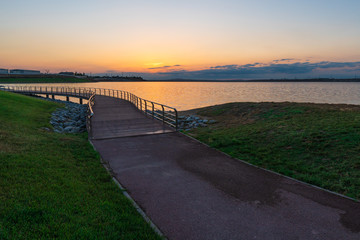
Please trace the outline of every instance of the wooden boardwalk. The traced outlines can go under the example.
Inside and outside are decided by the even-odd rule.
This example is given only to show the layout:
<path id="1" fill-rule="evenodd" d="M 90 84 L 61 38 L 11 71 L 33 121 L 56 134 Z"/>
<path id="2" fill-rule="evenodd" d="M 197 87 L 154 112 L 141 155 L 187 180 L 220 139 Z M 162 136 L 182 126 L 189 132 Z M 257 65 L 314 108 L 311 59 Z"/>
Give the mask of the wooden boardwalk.
<path id="1" fill-rule="evenodd" d="M 360 240 L 360 203 L 356 201 L 256 167 L 226 155 L 167 127 L 162 126 L 160 122 L 148 118 L 128 103 L 114 98 L 97 96 L 92 121 L 94 133 L 92 143 L 110 168 L 112 173 L 150 218 L 169 239 L 189 240 L 194 239 L 272 239 L 276 240 L 309 239 Z"/>
<path id="2" fill-rule="evenodd" d="M 161 122 L 145 116 L 142 112 L 138 111 L 130 102 L 121 99 L 104 96 L 96 96 L 96 102 L 92 110 L 96 113 L 92 118 L 92 128 L 91 139 L 103 139 L 134 136 L 166 133 L 175 131 L 173 129 L 161 123 Z"/>

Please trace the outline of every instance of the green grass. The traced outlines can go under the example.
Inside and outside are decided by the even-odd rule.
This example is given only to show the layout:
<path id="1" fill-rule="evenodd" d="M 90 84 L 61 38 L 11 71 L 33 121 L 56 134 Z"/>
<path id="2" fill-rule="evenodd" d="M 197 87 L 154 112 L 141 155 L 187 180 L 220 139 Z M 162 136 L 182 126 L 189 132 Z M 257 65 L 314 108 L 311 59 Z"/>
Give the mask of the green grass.
<path id="1" fill-rule="evenodd" d="M 360 199 L 360 106 L 315 104 L 285 103 L 233 103 L 193 110 L 189 112 L 204 117 L 217 120 L 216 124 L 190 131 L 189 134 L 213 147 L 229 154 L 234 157 L 256 165 L 351 197 Z"/>
<path id="2" fill-rule="evenodd" d="M 42 76 L 40 77 L 0 77 L 0 83 L 74 83 L 89 82 L 89 79 L 83 78 L 85 79 L 73 77 L 52 76 L 50 77 Z"/>
<path id="3" fill-rule="evenodd" d="M 142 218 L 112 180 L 110 176 L 100 163 L 99 157 L 87 140 L 87 134 L 60 134 L 48 131 L 44 128 L 52 128 L 49 122 L 51 112 L 62 105 L 60 104 L 0 91 L 0 239 L 50 239 L 54 238 L 65 239 L 161 239 Z"/>

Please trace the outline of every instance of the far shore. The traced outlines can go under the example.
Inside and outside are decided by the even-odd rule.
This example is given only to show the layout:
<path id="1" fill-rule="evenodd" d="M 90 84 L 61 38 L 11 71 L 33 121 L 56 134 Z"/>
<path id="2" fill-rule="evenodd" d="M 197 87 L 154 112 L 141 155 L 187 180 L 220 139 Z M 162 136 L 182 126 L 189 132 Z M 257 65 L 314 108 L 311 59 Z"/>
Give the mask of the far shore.
<path id="1" fill-rule="evenodd" d="M 184 79 L 180 78 L 176 79 L 156 80 L 147 80 L 140 77 L 120 77 L 116 76 L 112 77 L 95 77 L 83 76 L 79 77 L 71 76 L 64 76 L 48 74 L 44 74 L 42 75 L 0 75 L 0 84 L 7 84 L 30 83 L 82 83 L 105 82 L 207 82 L 205 83 L 212 82 L 217 83 L 224 82 L 228 83 L 243 82 L 263 82 L 261 83 L 272 82 L 360 82 L 360 78 L 319 78 L 297 79 L 251 79 L 243 80 L 245 79 L 219 80 L 197 79 Z"/>

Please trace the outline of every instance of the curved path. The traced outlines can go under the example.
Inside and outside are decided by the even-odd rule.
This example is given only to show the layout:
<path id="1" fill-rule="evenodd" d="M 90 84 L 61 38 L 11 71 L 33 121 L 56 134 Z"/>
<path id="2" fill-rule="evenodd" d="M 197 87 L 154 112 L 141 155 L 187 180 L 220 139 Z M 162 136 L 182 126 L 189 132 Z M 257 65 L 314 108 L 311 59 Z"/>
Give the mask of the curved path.
<path id="1" fill-rule="evenodd" d="M 253 166 L 232 158 L 182 134 L 163 127 L 159 122 L 146 117 L 127 102 L 113 98 L 96 96 L 93 121 L 94 134 L 92 142 L 117 179 L 168 239 L 288 239 L 360 239 L 360 203 L 352 200 Z"/>

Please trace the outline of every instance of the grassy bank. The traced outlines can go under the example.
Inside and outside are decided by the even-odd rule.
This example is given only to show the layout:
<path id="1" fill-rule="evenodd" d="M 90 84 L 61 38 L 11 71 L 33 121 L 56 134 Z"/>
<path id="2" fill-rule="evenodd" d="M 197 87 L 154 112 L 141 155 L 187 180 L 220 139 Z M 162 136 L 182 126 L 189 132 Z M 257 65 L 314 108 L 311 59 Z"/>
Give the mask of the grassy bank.
<path id="1" fill-rule="evenodd" d="M 142 218 L 123 195 L 99 161 L 99 157 L 88 142 L 86 134 L 58 134 L 46 129 L 52 127 L 49 123 L 50 113 L 62 104 L 56 103 L 0 91 L 0 219 L 0 239 L 50 239 L 54 238 L 67 239 L 160 239 Z"/>
<path id="2" fill-rule="evenodd" d="M 360 106 L 315 104 L 285 103 L 232 103 L 193 110 L 184 113 L 196 114 L 205 118 L 216 119 L 217 123 L 208 127 L 191 130 L 189 134 L 213 147 L 229 154 L 234 157 L 248 162 L 315 185 L 355 198 L 360 199 Z"/>
<path id="3" fill-rule="evenodd" d="M 33 76 L 35 77 L 30 76 L 24 77 L 25 76 L 5 77 L 0 77 L 0 83 L 9 83 L 7 84 L 16 83 L 73 83 L 90 82 L 90 80 L 85 78 L 84 79 L 80 78 L 63 76 L 50 76 L 45 75 L 41 76 Z"/>

